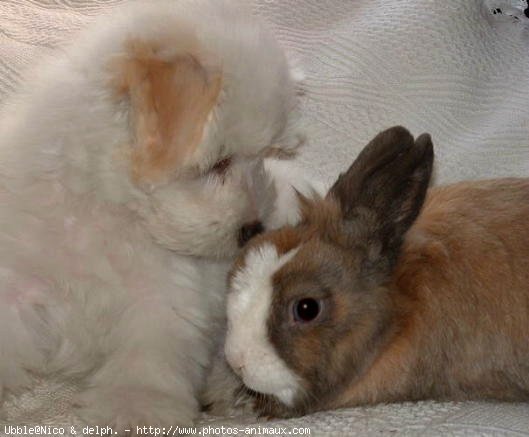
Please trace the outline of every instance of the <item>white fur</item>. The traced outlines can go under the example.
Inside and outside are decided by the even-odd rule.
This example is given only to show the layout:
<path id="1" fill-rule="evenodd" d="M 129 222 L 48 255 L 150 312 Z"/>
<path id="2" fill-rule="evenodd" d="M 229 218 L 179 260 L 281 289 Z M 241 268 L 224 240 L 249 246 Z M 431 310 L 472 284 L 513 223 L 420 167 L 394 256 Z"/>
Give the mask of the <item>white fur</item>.
<path id="1" fill-rule="evenodd" d="M 225 349 L 226 358 L 231 367 L 241 376 L 246 386 L 260 393 L 275 395 L 279 400 L 287 405 L 291 405 L 296 394 L 300 389 L 297 376 L 277 354 L 273 346 L 269 341 L 267 324 L 270 314 L 273 291 L 272 275 L 295 256 L 297 249 L 292 250 L 280 257 L 274 245 L 267 243 L 249 252 L 245 259 L 245 266 L 236 273 L 232 280 L 231 289 L 227 303 L 228 327 Z"/>
<path id="2" fill-rule="evenodd" d="M 290 161 L 286 160 L 266 159 L 264 165 L 266 171 L 271 177 L 276 188 L 277 195 L 276 202 L 276 206 L 268 218 L 268 228 L 276 229 L 285 225 L 285 224 L 294 225 L 298 223 L 300 218 L 297 206 L 297 198 L 296 191 L 308 198 L 321 197 L 328 191 L 326 186 L 319 181 L 315 180 L 308 181 L 306 173 L 300 168 L 296 166 Z"/>
<path id="3" fill-rule="evenodd" d="M 117 430 L 140 424 L 189 424 L 198 413 L 197 394 L 201 389 L 223 315 L 226 270 L 237 249 L 237 234 L 242 224 L 259 218 L 267 223 L 275 200 L 275 189 L 259 155 L 266 146 L 289 148 L 288 141 L 297 139 L 294 112 L 294 90 L 283 54 L 270 34 L 229 1 L 213 0 L 153 1 L 128 3 L 106 19 L 99 20 L 70 47 L 66 48 L 28 79 L 26 88 L 0 117 L 0 390 L 18 391 L 30 383 L 29 373 L 53 374 L 84 379 L 86 388 L 76 399 L 80 414 L 91 424 L 112 424 Z M 202 47 L 222 65 L 223 81 L 221 100 L 210 116 L 202 142 L 183 165 L 194 172 L 191 177 L 186 171 L 157 186 L 141 187 L 134 184 L 121 149 L 132 141 L 128 100 L 116 100 L 109 88 L 109 63 L 122 52 L 128 38 L 163 41 L 166 36 L 177 36 L 194 31 Z M 234 162 L 223 179 L 206 171 L 213 163 L 230 154 Z M 180 47 L 163 47 L 168 57 Z"/>

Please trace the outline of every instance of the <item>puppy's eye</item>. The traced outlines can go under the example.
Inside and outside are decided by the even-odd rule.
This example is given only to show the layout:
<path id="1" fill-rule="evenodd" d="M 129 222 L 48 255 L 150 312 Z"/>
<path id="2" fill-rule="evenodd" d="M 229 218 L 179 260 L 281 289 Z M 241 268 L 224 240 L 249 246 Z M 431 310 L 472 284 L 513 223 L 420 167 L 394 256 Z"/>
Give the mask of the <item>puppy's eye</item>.
<path id="1" fill-rule="evenodd" d="M 221 175 L 225 174 L 229 167 L 230 167 L 232 159 L 231 157 L 227 157 L 223 159 L 218 161 L 211 169 L 211 171 L 220 175 Z"/>
<path id="2" fill-rule="evenodd" d="M 293 317 L 296 322 L 306 323 L 315 320 L 321 312 L 322 306 L 322 302 L 318 300 L 311 298 L 304 298 L 294 302 L 293 308 Z"/>

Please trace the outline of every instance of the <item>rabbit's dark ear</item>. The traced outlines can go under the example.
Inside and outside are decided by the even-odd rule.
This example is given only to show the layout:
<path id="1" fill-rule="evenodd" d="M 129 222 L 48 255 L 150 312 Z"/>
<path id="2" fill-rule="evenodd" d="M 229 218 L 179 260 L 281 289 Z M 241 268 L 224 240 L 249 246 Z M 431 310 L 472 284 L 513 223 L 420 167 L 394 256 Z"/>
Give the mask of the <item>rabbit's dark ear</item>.
<path id="1" fill-rule="evenodd" d="M 363 234 L 379 247 L 382 252 L 397 255 L 404 235 L 417 217 L 422 207 L 431 176 L 433 163 L 433 146 L 429 134 L 422 134 L 415 142 L 412 136 L 404 127 L 396 126 L 380 133 L 366 146 L 348 170 L 342 173 L 327 195 L 337 200 L 341 208 L 344 220 L 355 226 L 364 226 L 368 229 L 356 229 L 355 234 Z"/>

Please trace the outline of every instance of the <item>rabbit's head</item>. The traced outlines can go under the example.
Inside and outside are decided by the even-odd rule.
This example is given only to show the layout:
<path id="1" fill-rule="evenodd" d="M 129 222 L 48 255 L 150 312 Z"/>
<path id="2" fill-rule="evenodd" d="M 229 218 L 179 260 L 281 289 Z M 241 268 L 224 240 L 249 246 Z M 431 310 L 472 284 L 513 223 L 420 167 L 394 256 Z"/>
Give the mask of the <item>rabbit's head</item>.
<path id="1" fill-rule="evenodd" d="M 390 290 L 387 286 L 399 256 L 405 234 L 420 212 L 431 176 L 433 160 L 433 148 L 429 134 L 422 135 L 415 140 L 407 130 L 401 127 L 394 127 L 379 134 L 367 145 L 347 171 L 341 175 L 323 199 L 310 199 L 300 196 L 302 219 L 298 226 L 279 229 L 257 237 L 250 243 L 236 263 L 230 275 L 230 291 L 228 297 L 228 330 L 225 351 L 229 363 L 248 389 L 256 393 L 262 413 L 294 415 L 324 408 L 368 368 L 387 339 L 392 326 L 393 306 Z"/>

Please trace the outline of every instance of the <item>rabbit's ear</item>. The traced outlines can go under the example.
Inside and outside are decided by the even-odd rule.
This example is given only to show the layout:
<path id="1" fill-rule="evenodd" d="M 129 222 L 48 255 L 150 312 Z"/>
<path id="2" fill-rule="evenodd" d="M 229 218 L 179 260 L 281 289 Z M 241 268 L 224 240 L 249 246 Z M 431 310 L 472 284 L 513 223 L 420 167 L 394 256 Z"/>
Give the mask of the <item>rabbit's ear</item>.
<path id="1" fill-rule="evenodd" d="M 347 172 L 343 173 L 329 191 L 328 197 L 336 200 L 339 204 L 345 221 L 356 227 L 354 234 L 362 234 L 379 247 L 381 252 L 388 252 L 397 255 L 404 235 L 417 217 L 422 207 L 431 176 L 433 163 L 433 146 L 429 134 L 422 134 L 415 142 L 412 136 L 405 128 L 398 126 L 384 131 L 376 136 L 363 150 Z"/>

